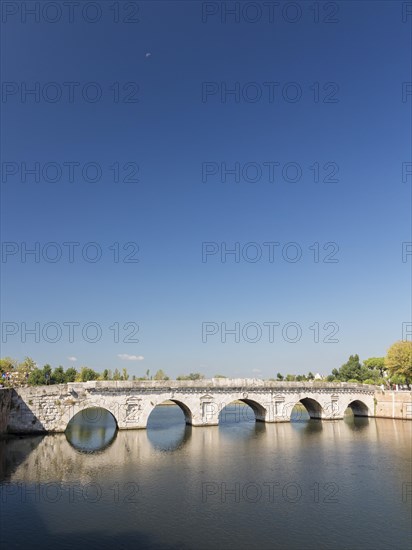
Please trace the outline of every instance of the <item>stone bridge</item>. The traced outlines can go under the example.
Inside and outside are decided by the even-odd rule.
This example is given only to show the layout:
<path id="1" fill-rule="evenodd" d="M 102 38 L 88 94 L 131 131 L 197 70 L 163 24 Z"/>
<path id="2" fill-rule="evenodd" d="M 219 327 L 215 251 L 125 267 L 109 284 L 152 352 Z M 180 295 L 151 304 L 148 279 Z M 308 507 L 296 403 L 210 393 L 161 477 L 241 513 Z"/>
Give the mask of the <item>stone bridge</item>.
<path id="1" fill-rule="evenodd" d="M 187 381 L 96 381 L 58 385 L 25 387 L 1 391 L 11 391 L 6 422 L 8 433 L 64 432 L 71 419 L 80 412 L 95 407 L 107 409 L 114 417 L 119 429 L 131 429 L 146 428 L 149 416 L 156 406 L 170 400 L 182 408 L 187 424 L 194 426 L 210 426 L 219 424 L 219 414 L 226 405 L 240 401 L 250 406 L 258 422 L 289 422 L 293 407 L 299 403 L 303 404 L 311 418 L 326 420 L 342 419 L 348 406 L 358 416 L 374 416 L 375 406 L 374 396 L 376 388 L 372 386 L 344 383 L 290 382 L 271 382 L 253 379 L 218 379 Z"/>

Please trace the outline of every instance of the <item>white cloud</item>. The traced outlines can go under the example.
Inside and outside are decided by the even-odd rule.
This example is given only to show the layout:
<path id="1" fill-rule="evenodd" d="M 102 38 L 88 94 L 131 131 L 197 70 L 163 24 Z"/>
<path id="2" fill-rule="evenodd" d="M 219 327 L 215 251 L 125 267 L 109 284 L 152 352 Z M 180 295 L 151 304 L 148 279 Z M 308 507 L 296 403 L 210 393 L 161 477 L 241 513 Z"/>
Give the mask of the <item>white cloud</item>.
<path id="1" fill-rule="evenodd" d="M 123 360 L 130 361 L 140 361 L 144 360 L 144 357 L 140 355 L 136 356 L 138 355 L 121 354 L 116 355 L 121 359 Z"/>
<path id="2" fill-rule="evenodd" d="M 68 360 L 73 362 L 77 361 L 77 358 L 73 356 L 69 356 L 71 357 L 68 357 Z"/>
<path id="3" fill-rule="evenodd" d="M 151 52 L 147 52 L 145 55 L 146 58 L 150 57 L 152 55 Z"/>

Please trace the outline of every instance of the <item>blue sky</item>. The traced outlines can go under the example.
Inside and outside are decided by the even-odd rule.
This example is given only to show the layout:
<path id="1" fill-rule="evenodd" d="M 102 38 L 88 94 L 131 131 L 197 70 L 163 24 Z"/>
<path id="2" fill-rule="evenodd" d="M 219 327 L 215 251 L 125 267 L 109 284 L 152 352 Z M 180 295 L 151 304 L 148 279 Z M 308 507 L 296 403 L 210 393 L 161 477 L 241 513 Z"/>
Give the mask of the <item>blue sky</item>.
<path id="1" fill-rule="evenodd" d="M 384 355 L 391 343 L 402 338 L 402 323 L 411 323 L 411 255 L 402 258 L 402 243 L 411 242 L 411 175 L 402 179 L 402 164 L 410 162 L 412 97 L 403 83 L 411 81 L 411 15 L 402 18 L 402 2 L 338 2 L 336 14 L 319 2 L 320 22 L 315 24 L 310 2 L 297 2 L 296 23 L 290 3 L 280 2 L 272 22 L 262 2 L 253 2 L 251 9 L 262 10 L 260 20 L 252 23 L 254 12 L 244 12 L 240 2 L 239 21 L 224 12 L 237 2 L 101 2 L 99 20 L 92 24 L 93 12 L 74 12 L 72 23 L 62 5 L 61 20 L 51 23 L 54 13 L 24 14 L 22 3 L 10 2 L 2 20 L 1 55 L 2 258 L 1 269 L 2 356 L 31 356 L 40 364 L 88 366 L 98 369 L 127 367 L 131 375 L 164 369 L 171 377 L 198 370 L 207 376 L 272 377 L 278 373 L 329 372 L 357 352 L 361 358 Z M 37 182 L 32 173 L 23 178 L 24 168 L 40 170 Z M 202 258 L 202 242 L 215 252 Z M 120 23 L 114 23 L 113 4 L 118 6 Z M 23 252 L 38 247 L 38 257 Z M 223 175 L 225 166 L 240 173 Z M 92 343 L 98 326 L 102 337 Z M 237 247 L 240 254 L 222 254 Z M 225 326 L 239 334 L 224 334 Z M 74 322 L 72 339 L 67 325 Z M 25 326 L 39 334 L 25 334 Z M 57 250 L 62 258 L 51 262 Z M 263 255 L 254 263 L 254 252 Z"/>

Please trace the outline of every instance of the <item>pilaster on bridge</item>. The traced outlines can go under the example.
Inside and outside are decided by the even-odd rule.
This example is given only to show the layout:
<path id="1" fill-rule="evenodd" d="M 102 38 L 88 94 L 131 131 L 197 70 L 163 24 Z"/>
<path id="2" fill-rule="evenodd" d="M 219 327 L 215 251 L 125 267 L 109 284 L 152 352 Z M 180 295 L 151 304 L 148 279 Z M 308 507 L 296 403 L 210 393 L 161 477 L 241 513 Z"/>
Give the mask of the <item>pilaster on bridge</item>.
<path id="1" fill-rule="evenodd" d="M 373 416 L 375 387 L 358 384 L 306 382 L 277 382 L 254 379 L 217 379 L 186 381 L 97 381 L 57 385 L 16 388 L 13 392 L 8 424 L 8 432 L 63 432 L 72 418 L 80 412 L 97 407 L 107 409 L 114 417 L 119 429 L 133 429 L 146 428 L 149 416 L 156 406 L 170 400 L 182 409 L 187 424 L 194 426 L 218 426 L 220 414 L 227 405 L 235 403 L 249 405 L 253 411 L 256 421 L 267 422 L 289 422 L 294 405 L 302 403 L 311 417 L 323 420 L 335 420 L 343 418 L 345 410 L 349 407 L 359 416 Z"/>

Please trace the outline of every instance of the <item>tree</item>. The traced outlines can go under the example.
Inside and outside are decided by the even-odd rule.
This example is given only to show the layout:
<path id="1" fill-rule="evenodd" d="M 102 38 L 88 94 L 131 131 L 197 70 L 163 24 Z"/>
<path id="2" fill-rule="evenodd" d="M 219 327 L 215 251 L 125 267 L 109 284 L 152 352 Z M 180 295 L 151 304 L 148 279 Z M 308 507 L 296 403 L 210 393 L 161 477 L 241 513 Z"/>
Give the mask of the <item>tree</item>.
<path id="1" fill-rule="evenodd" d="M 113 380 L 117 381 L 120 380 L 121 380 L 121 376 L 120 371 L 116 368 L 113 375 Z"/>
<path id="2" fill-rule="evenodd" d="M 385 358 L 383 357 L 372 357 L 367 359 L 363 362 L 363 366 L 373 371 L 375 370 L 379 372 L 380 376 L 382 377 L 384 376 L 385 366 L 384 361 L 385 363 Z"/>
<path id="3" fill-rule="evenodd" d="M 367 368 L 362 366 L 359 360 L 358 354 L 350 356 L 348 361 L 339 369 L 339 379 L 343 381 L 352 381 L 350 380 L 360 381 L 364 380 L 370 377 L 370 372 Z"/>
<path id="4" fill-rule="evenodd" d="M 281 381 L 285 380 L 284 379 L 283 375 L 279 372 L 277 374 L 277 380 Z"/>
<path id="5" fill-rule="evenodd" d="M 216 375 L 215 373 L 214 378 L 223 378 L 221 379 L 227 378 L 225 375 L 217 374 Z"/>
<path id="6" fill-rule="evenodd" d="M 60 367 L 56 367 L 51 375 L 51 383 L 56 384 L 62 384 L 66 383 L 66 376 L 64 372 L 64 370 L 62 366 L 58 366 Z"/>
<path id="7" fill-rule="evenodd" d="M 162 369 L 160 369 L 155 373 L 154 378 L 154 380 L 169 380 L 169 378 L 164 372 Z"/>
<path id="8" fill-rule="evenodd" d="M 200 373 L 191 373 L 188 375 L 188 379 L 191 380 L 199 380 L 204 379 L 204 375 Z"/>
<path id="9" fill-rule="evenodd" d="M 81 367 L 81 370 L 78 376 L 79 380 L 79 381 L 84 382 L 93 380 L 97 380 L 99 376 L 99 374 L 92 369 L 87 367 Z"/>
<path id="10" fill-rule="evenodd" d="M 12 386 L 17 386 L 27 384 L 30 373 L 36 368 L 36 363 L 30 357 L 26 357 L 24 361 L 16 366 L 14 368 L 13 382 Z"/>
<path id="11" fill-rule="evenodd" d="M 52 370 L 50 365 L 45 364 L 42 369 L 36 368 L 31 371 L 26 382 L 30 385 L 44 385 L 48 384 L 53 383 L 51 379 Z"/>
<path id="12" fill-rule="evenodd" d="M 66 382 L 75 382 L 77 374 L 78 374 L 76 369 L 73 367 L 69 367 L 66 371 L 65 375 L 66 379 Z"/>
<path id="13" fill-rule="evenodd" d="M 26 356 L 22 364 L 21 365 L 22 367 L 27 368 L 27 370 L 31 372 L 32 371 L 37 367 L 37 365 L 33 359 L 27 356 Z"/>
<path id="14" fill-rule="evenodd" d="M 394 375 L 404 376 L 407 384 L 412 378 L 412 342 L 408 341 L 396 341 L 389 349 L 385 358 L 384 364 L 392 379 Z"/>
<path id="15" fill-rule="evenodd" d="M 309 372 L 307 377 L 309 381 L 310 380 L 314 380 L 315 377 L 312 372 Z"/>
<path id="16" fill-rule="evenodd" d="M 129 379 L 129 374 L 127 373 L 127 369 L 125 368 L 122 369 L 122 374 L 121 379 L 126 381 L 127 380 Z"/>
<path id="17" fill-rule="evenodd" d="M 46 382 L 43 370 L 36 368 L 29 375 L 28 380 L 28 384 L 31 385 L 44 385 L 47 383 Z"/>
<path id="18" fill-rule="evenodd" d="M 102 379 L 105 380 L 109 380 L 109 373 L 108 369 L 104 369 L 102 376 Z"/>
<path id="19" fill-rule="evenodd" d="M 296 378 L 295 375 L 289 374 L 287 374 L 285 380 L 289 382 L 291 381 L 295 381 Z"/>
<path id="20" fill-rule="evenodd" d="M 391 376 L 390 380 L 391 384 L 403 384 L 407 383 L 405 376 L 397 374 L 395 374 Z"/>
<path id="21" fill-rule="evenodd" d="M 5 357 L 5 358 L 0 359 L 0 373 L 11 371 L 18 367 L 18 361 L 14 359 L 9 357 Z"/>
<path id="22" fill-rule="evenodd" d="M 204 375 L 203 375 L 199 373 L 191 373 L 188 375 L 179 375 L 177 378 L 177 380 L 197 380 L 204 379 Z"/>
<path id="23" fill-rule="evenodd" d="M 43 372 L 45 380 L 45 384 L 50 384 L 51 382 L 52 367 L 48 364 L 47 364 L 43 366 Z"/>

